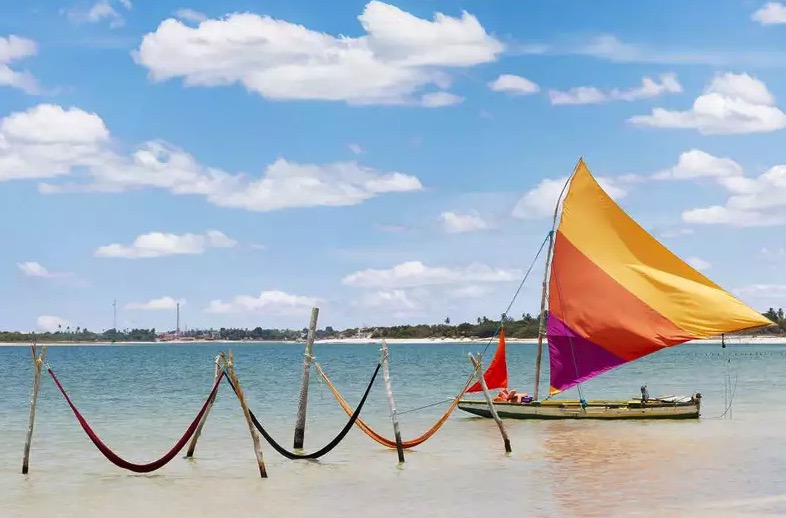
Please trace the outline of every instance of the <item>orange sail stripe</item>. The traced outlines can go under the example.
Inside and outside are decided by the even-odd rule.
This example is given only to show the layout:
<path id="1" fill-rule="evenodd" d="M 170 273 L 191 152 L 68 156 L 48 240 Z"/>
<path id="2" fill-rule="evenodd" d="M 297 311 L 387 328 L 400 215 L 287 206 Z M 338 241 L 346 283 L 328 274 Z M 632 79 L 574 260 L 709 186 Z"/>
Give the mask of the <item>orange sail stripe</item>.
<path id="1" fill-rule="evenodd" d="M 693 337 L 700 338 L 771 324 L 770 321 L 706 277 L 661 244 L 634 220 L 605 192 L 586 167 L 580 160 L 564 202 L 559 229 L 587 258 L 640 300 Z"/>
<path id="2" fill-rule="evenodd" d="M 556 233 L 553 265 L 549 290 L 549 311 L 581 336 L 604 348 L 623 359 L 629 361 L 653 352 L 661 348 L 681 343 L 693 338 L 633 295 L 581 253 L 560 231 Z"/>
<path id="3" fill-rule="evenodd" d="M 508 377 L 506 359 L 506 348 L 504 326 L 500 331 L 499 344 L 492 360 L 487 370 L 484 374 L 484 378 L 488 389 L 507 388 L 508 382 Z M 478 392 L 482 390 L 480 382 L 477 382 L 465 391 L 468 392 Z"/>

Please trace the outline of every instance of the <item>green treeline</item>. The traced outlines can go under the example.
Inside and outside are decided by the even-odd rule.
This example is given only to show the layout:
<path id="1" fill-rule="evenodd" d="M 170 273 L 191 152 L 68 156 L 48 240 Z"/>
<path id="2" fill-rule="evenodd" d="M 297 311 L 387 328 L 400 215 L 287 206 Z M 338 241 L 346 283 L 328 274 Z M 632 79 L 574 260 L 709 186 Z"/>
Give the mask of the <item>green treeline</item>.
<path id="1" fill-rule="evenodd" d="M 500 327 L 501 320 L 484 317 L 477 317 L 475 322 L 452 324 L 450 318 L 439 324 L 423 324 L 337 330 L 330 326 L 317 330 L 317 339 L 366 338 L 372 339 L 387 338 L 429 339 L 434 338 L 492 338 Z M 163 341 L 174 338 L 173 332 L 159 333 L 154 329 L 109 330 L 99 333 L 78 327 L 74 329 L 68 327 L 63 330 L 41 333 L 24 333 L 13 331 L 0 331 L 0 341 L 5 343 L 38 341 L 47 343 L 68 342 L 96 342 L 100 343 L 123 342 L 149 342 L 159 340 Z M 190 329 L 180 333 L 180 338 L 197 340 L 264 341 L 294 341 L 306 339 L 307 329 L 268 329 L 256 327 L 252 329 L 246 328 Z M 518 319 L 508 316 L 503 317 L 506 336 L 510 338 L 534 338 L 538 337 L 539 318 L 526 312 Z M 772 308 L 762 314 L 776 324 L 767 328 L 741 332 L 737 334 L 786 334 L 786 316 L 783 308 Z"/>

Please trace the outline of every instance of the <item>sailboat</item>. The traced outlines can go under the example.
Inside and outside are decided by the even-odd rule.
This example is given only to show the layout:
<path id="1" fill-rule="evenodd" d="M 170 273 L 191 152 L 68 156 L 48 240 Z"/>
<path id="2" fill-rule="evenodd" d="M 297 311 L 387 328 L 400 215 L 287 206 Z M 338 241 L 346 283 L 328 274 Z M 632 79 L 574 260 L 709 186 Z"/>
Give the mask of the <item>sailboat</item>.
<path id="1" fill-rule="evenodd" d="M 534 395 L 513 401 L 494 401 L 495 409 L 501 418 L 534 419 L 586 418 L 590 419 L 695 418 L 700 417 L 701 393 L 650 398 L 646 386 L 640 388 L 641 396 L 618 400 L 585 400 L 580 394 L 579 399 L 551 399 L 560 393 L 621 366 L 661 350 L 691 341 L 772 325 L 770 320 L 729 293 L 670 251 L 630 217 L 602 188 L 580 158 L 555 207 L 546 261 L 541 301 L 541 318 L 536 357 Z M 538 396 L 544 337 L 548 346 L 550 373 L 550 395 L 541 401 Z M 462 398 L 457 408 L 479 416 L 492 417 L 486 401 Z M 484 375 L 488 377 L 500 362 L 496 357 Z M 496 354 L 505 354 L 502 340 Z"/>

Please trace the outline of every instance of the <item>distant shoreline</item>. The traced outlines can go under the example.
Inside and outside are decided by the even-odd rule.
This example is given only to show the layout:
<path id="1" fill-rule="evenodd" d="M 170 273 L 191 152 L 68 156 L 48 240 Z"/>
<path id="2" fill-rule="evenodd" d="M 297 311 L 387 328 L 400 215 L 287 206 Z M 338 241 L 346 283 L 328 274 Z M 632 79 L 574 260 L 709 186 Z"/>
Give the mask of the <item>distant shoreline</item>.
<path id="1" fill-rule="evenodd" d="M 38 345 L 45 345 L 49 347 L 104 346 L 139 346 L 206 344 L 233 344 L 242 345 L 287 343 L 293 345 L 303 345 L 305 341 L 253 340 L 234 341 L 230 340 L 170 340 L 166 341 L 127 341 L 111 343 L 107 342 L 39 342 Z M 415 338 L 411 339 L 395 338 L 386 338 L 387 344 L 479 344 L 496 343 L 497 339 L 457 338 Z M 754 335 L 750 336 L 735 336 L 726 338 L 726 343 L 732 345 L 740 343 L 770 345 L 786 345 L 786 336 L 767 336 Z M 316 340 L 314 344 L 323 345 L 347 345 L 380 344 L 383 339 L 350 338 L 346 339 L 328 339 Z M 537 338 L 520 339 L 516 338 L 506 338 L 506 344 L 537 344 Z M 0 347 L 30 347 L 30 342 L 0 342 Z M 686 342 L 686 344 L 699 343 L 721 343 L 720 338 L 710 338 Z"/>

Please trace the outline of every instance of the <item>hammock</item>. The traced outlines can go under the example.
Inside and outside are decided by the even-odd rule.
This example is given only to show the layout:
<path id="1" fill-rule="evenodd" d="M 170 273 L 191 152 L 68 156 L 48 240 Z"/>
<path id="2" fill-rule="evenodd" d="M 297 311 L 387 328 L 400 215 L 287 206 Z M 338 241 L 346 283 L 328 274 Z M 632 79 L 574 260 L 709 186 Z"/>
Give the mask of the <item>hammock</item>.
<path id="1" fill-rule="evenodd" d="M 345 437 L 359 418 L 359 414 L 366 401 L 381 366 L 379 362 L 361 399 L 355 412 L 349 412 L 350 418 L 348 422 L 335 438 L 324 447 L 317 451 L 309 454 L 298 454 L 287 450 L 274 440 L 271 435 L 267 432 L 257 419 L 253 412 L 249 408 L 249 415 L 255 427 L 275 450 L 283 456 L 291 460 L 304 459 L 317 459 L 333 450 Z M 237 395 L 239 395 L 232 381 L 227 377 L 228 382 Z"/>
<path id="2" fill-rule="evenodd" d="M 418 446 L 434 435 L 443 425 L 447 420 L 450 415 L 456 408 L 460 400 L 472 383 L 476 373 L 473 373 L 461 391 L 456 397 L 446 411 L 434 425 L 418 437 L 407 441 L 402 441 L 402 447 L 406 449 Z M 313 363 L 320 375 L 323 379 L 339 404 L 348 415 L 354 415 L 351 407 L 332 383 L 318 363 L 315 360 Z M 372 439 L 381 445 L 391 448 L 396 448 L 396 441 L 386 438 L 374 430 L 358 417 L 355 424 Z"/>
<path id="3" fill-rule="evenodd" d="M 51 368 L 47 368 L 56 385 L 65 398 L 76 418 L 92 442 L 107 459 L 118 467 L 137 473 L 148 473 L 158 470 L 170 462 L 185 445 L 194 434 L 208 406 L 209 401 L 216 396 L 221 379 L 225 376 L 224 370 L 216 380 L 210 394 L 197 415 L 184 434 L 171 450 L 158 460 L 145 464 L 135 464 L 123 459 L 116 454 L 99 438 L 73 403 Z"/>

